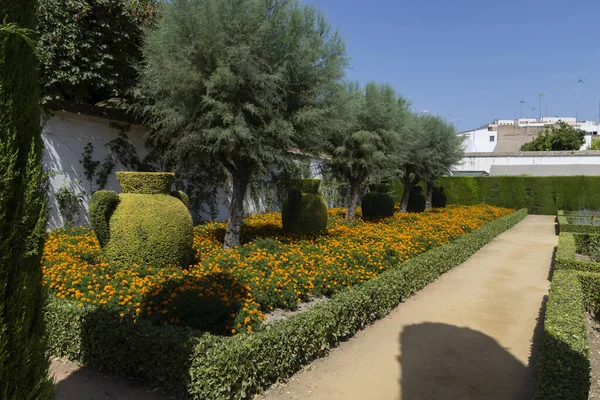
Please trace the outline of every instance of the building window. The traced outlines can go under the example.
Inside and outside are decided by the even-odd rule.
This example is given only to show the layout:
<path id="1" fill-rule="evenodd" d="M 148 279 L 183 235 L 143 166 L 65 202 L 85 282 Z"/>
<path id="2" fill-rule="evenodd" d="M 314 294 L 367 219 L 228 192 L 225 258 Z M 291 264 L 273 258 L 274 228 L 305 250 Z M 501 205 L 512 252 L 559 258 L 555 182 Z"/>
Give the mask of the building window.
<path id="1" fill-rule="evenodd" d="M 492 127 L 488 127 L 488 131 L 493 131 L 493 128 Z"/>
<path id="2" fill-rule="evenodd" d="M 493 135 L 489 137 L 489 141 L 491 142 L 495 142 L 495 135 L 494 137 Z"/>

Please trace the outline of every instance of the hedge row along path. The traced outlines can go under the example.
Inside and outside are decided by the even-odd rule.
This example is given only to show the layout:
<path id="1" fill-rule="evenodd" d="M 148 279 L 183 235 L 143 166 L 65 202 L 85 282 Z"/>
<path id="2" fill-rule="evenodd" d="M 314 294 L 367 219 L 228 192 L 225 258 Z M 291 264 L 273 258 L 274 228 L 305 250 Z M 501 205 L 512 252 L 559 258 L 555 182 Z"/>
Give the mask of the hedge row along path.
<path id="1" fill-rule="evenodd" d="M 554 216 L 530 216 L 516 226 L 500 235 L 469 259 L 402 304 L 387 317 L 359 333 L 353 338 L 332 351 L 328 357 L 316 361 L 285 384 L 273 388 L 258 399 L 266 400 L 403 399 L 407 400 L 426 399 L 531 399 L 535 388 L 535 351 L 541 331 L 540 318 L 549 286 L 548 277 L 557 240 L 554 230 Z"/>

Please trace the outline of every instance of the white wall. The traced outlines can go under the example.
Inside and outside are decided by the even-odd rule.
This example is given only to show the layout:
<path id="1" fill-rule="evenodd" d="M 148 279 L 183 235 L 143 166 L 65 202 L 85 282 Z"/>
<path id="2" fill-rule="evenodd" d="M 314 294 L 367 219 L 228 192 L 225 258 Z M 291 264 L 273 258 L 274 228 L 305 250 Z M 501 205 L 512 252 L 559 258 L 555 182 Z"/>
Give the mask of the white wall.
<path id="1" fill-rule="evenodd" d="M 465 152 L 494 152 L 496 147 L 497 141 L 497 131 L 489 131 L 487 127 L 485 127 L 480 129 L 471 131 L 463 132 L 459 133 L 459 136 L 463 136 L 465 139 L 463 142 L 463 147 Z M 493 141 L 490 141 L 490 137 L 493 137 Z"/>
<path id="2" fill-rule="evenodd" d="M 508 153 L 505 155 L 501 153 L 496 153 L 493 155 L 472 155 L 466 154 L 461 164 L 453 168 L 453 171 L 466 172 L 479 171 L 491 173 L 493 168 L 491 167 L 501 167 L 496 169 L 500 170 L 504 167 L 509 166 L 563 166 L 562 170 L 564 174 L 573 175 L 582 175 L 577 170 L 578 166 L 582 166 L 582 172 L 585 165 L 585 171 L 589 171 L 588 166 L 600 167 L 600 151 L 595 151 L 584 154 L 568 152 L 544 152 L 544 155 L 534 155 L 530 152 L 524 153 Z"/>
<path id="3" fill-rule="evenodd" d="M 89 225 L 88 206 L 89 198 L 92 192 L 99 189 L 95 182 L 91 184 L 85 177 L 82 161 L 85 146 L 91 142 L 94 147 L 93 159 L 102 162 L 110 152 L 105 145 L 119 136 L 119 130 L 110 127 L 111 121 L 105 119 L 62 112 L 58 112 L 44 125 L 42 135 L 45 147 L 43 160 L 45 169 L 50 173 L 49 208 L 49 229 L 55 229 L 63 225 L 63 221 L 58 209 L 55 193 L 65 183 L 74 193 L 84 195 L 83 208 L 79 220 L 75 224 Z M 137 126 L 133 126 L 127 135 L 142 159 L 147 153 L 144 144 L 144 130 Z M 126 170 L 121 164 L 117 164 L 109 178 L 105 189 L 120 192 L 121 188 L 116 180 L 114 172 Z"/>
<path id="4" fill-rule="evenodd" d="M 44 167 L 51 175 L 48 201 L 49 215 L 49 229 L 56 229 L 63 226 L 64 222 L 60 214 L 55 194 L 64 184 L 75 193 L 83 196 L 82 211 L 75 225 L 89 226 L 88 204 L 91 193 L 99 189 L 95 181 L 91 183 L 86 179 L 84 167 L 82 163 L 84 150 L 88 143 L 92 143 L 94 148 L 93 159 L 101 162 L 109 155 L 110 151 L 107 147 L 107 143 L 119 137 L 119 130 L 110 126 L 111 121 L 106 119 L 64 112 L 57 112 L 52 118 L 48 120 L 43 128 L 42 135 L 45 147 L 43 161 Z M 141 159 L 148 153 L 144 145 L 145 131 L 143 127 L 134 125 L 127 134 Z M 223 188 L 218 192 L 216 220 L 227 220 L 231 193 L 230 188 Z M 268 207 L 263 193 L 253 197 L 249 190 L 245 203 L 246 214 L 252 214 L 266 211 Z M 105 189 L 121 193 L 121 188 L 116 179 L 114 172 L 126 170 L 123 165 L 117 164 L 110 175 Z M 321 168 L 322 160 L 316 159 L 311 159 L 310 168 L 311 177 L 321 178 Z M 203 219 L 211 219 L 211 215 L 203 215 Z"/>

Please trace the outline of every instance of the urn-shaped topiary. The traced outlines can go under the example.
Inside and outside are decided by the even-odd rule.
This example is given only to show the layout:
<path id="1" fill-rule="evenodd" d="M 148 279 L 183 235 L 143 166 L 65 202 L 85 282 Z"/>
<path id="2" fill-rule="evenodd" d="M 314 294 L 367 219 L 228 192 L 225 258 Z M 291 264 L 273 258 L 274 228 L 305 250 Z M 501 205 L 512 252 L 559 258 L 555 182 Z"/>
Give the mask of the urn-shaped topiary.
<path id="1" fill-rule="evenodd" d="M 423 212 L 426 208 L 426 201 L 425 197 L 422 192 L 422 187 L 416 186 L 411 190 L 408 202 L 407 211 L 410 212 Z"/>
<path id="2" fill-rule="evenodd" d="M 284 202 L 282 209 L 282 218 L 283 228 L 286 233 L 299 234 L 310 234 L 312 235 L 326 232 L 328 219 L 327 206 L 325 201 L 319 192 L 320 179 L 292 179 L 290 185 L 288 197 Z"/>
<path id="3" fill-rule="evenodd" d="M 445 193 L 444 192 L 444 188 L 442 187 L 434 187 L 434 189 L 432 195 L 432 207 L 435 208 L 441 208 L 446 207 L 447 203 L 447 197 Z"/>
<path id="4" fill-rule="evenodd" d="M 362 215 L 364 220 L 371 220 L 381 218 L 385 218 L 393 216 L 395 210 L 394 203 L 394 199 L 388 193 L 389 189 L 388 185 L 380 184 L 382 185 L 372 185 L 370 188 L 370 192 L 364 196 L 361 203 Z"/>
<path id="5" fill-rule="evenodd" d="M 124 265 L 142 261 L 158 267 L 169 264 L 185 267 L 192 261 L 193 251 L 193 222 L 187 206 L 187 196 L 182 192 L 170 192 L 175 174 L 169 173 L 116 172 L 117 178 L 123 190 L 121 194 L 106 190 L 95 192 L 90 201 L 90 220 L 102 250 L 104 259 L 108 262 Z"/>

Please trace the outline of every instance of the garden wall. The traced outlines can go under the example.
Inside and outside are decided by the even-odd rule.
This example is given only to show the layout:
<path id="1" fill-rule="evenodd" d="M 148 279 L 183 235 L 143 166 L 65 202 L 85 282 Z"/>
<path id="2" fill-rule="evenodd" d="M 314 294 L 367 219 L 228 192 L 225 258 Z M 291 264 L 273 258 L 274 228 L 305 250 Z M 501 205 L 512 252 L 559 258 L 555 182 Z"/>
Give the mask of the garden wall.
<path id="1" fill-rule="evenodd" d="M 474 205 L 483 203 L 503 207 L 520 209 L 527 208 L 531 214 L 554 215 L 560 210 L 600 209 L 600 177 L 592 176 L 566 176 L 544 177 L 510 176 L 500 177 L 443 177 L 436 182 L 436 186 L 442 186 L 448 198 L 448 204 Z"/>

